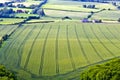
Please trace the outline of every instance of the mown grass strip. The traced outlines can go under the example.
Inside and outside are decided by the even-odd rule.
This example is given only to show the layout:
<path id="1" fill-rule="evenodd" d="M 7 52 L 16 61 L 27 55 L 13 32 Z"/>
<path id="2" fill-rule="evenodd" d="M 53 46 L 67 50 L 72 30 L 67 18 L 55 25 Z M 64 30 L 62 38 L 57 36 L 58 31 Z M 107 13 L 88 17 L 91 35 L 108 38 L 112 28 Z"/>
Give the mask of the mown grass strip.
<path id="1" fill-rule="evenodd" d="M 59 72 L 59 65 L 58 52 L 58 41 L 60 28 L 60 24 L 58 27 L 56 38 L 55 46 L 56 48 L 55 47 L 56 59 L 56 73 L 58 76 Z"/>
<path id="2" fill-rule="evenodd" d="M 83 48 L 82 44 L 80 40 L 77 32 L 76 25 L 75 26 L 75 32 L 77 39 L 79 45 L 84 56 L 86 60 L 87 64 L 90 64 L 90 61 L 89 61 L 84 49 Z"/>
<path id="3" fill-rule="evenodd" d="M 34 47 L 34 43 L 35 43 L 38 37 L 41 32 L 42 28 L 43 30 L 44 24 L 40 29 L 33 41 L 28 54 L 27 58 L 25 62 L 24 68 L 26 69 L 29 62 L 29 59 L 31 55 L 32 51 Z M 35 27 L 36 27 L 36 26 L 35 25 Z"/>
<path id="4" fill-rule="evenodd" d="M 86 26 L 82 25 L 83 30 L 90 44 L 95 52 L 99 57 L 101 60 L 104 60 L 102 56 L 100 54 L 96 49 L 95 47 L 89 38 L 89 35 L 88 37 L 87 33 L 85 29 L 85 27 Z"/>
<path id="5" fill-rule="evenodd" d="M 50 27 L 45 38 L 45 40 L 43 46 L 41 57 L 40 67 L 39 72 L 39 73 L 42 77 L 42 72 L 44 60 L 44 56 L 46 44 L 50 30 L 51 30 L 52 26 L 50 26 Z"/>
<path id="6" fill-rule="evenodd" d="M 66 27 L 66 34 L 67 38 L 68 50 L 69 55 L 71 62 L 73 70 L 77 69 L 75 68 L 75 64 L 73 58 L 71 50 L 69 38 L 68 29 L 68 24 Z"/>

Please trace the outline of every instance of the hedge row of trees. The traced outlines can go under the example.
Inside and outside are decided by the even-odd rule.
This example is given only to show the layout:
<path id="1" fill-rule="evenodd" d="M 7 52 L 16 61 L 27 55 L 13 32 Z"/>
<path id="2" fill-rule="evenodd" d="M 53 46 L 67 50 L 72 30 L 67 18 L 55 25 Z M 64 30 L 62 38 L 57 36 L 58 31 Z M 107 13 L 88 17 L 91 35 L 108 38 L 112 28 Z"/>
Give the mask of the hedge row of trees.
<path id="1" fill-rule="evenodd" d="M 80 76 L 80 80 L 120 80 L 120 59 L 114 59 L 110 61 L 103 64 L 98 65 L 90 67 L 86 70 L 83 72 L 82 73 Z"/>
<path id="2" fill-rule="evenodd" d="M 16 13 L 12 10 L 14 9 L 10 9 L 4 8 L 5 9 L 1 9 L 0 12 L 0 17 L 8 18 L 9 16 L 10 18 L 14 17 L 14 13 Z"/>

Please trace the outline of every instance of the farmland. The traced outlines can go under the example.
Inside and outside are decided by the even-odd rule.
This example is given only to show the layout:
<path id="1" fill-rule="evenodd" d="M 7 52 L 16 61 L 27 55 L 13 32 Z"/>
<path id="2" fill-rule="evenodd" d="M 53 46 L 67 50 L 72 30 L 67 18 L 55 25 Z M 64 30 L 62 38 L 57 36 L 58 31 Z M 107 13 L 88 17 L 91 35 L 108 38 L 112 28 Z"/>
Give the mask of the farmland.
<path id="1" fill-rule="evenodd" d="M 5 26 L 7 25 L 0 25 L 0 37 L 1 37 L 7 34 L 10 35 L 12 31 L 13 32 L 17 27 L 16 25 L 11 25 L 13 26 L 9 25 Z"/>
<path id="2" fill-rule="evenodd" d="M 45 24 L 45 23 L 25 24 L 21 27 L 17 28 L 16 30 L 4 44 L 4 45 L 0 50 L 0 62 L 10 68 L 14 71 L 15 70 L 18 74 L 20 70 L 21 70 L 31 75 L 31 77 L 29 77 L 29 80 L 33 78 L 48 78 L 56 79 L 60 77 L 62 74 L 62 79 L 67 79 L 74 74 L 75 75 L 78 73 L 81 68 L 90 65 L 101 62 L 103 62 L 106 60 L 120 56 L 119 51 L 120 53 L 120 34 L 119 36 L 120 30 L 120 24 L 107 24 L 103 23 L 99 24 L 91 23 L 81 23 L 78 21 L 58 21 L 60 22 L 49 23 Z M 11 28 L 14 30 L 15 26 Z M 2 26 L 1 25 L 0 29 L 4 27 Z M 3 34 L 1 33 L 0 33 L 1 36 Z M 70 73 L 70 76 L 66 76 L 69 75 Z"/>

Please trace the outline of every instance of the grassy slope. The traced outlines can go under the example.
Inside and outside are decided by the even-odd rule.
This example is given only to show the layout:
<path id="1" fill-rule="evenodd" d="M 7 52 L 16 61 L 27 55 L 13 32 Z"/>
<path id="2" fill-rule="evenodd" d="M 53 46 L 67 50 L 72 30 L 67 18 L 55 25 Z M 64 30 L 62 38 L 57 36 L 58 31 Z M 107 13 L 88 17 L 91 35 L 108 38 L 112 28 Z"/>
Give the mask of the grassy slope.
<path id="1" fill-rule="evenodd" d="M 106 20 L 118 20 L 119 17 L 120 19 L 120 14 L 119 16 L 120 11 L 118 10 L 113 11 L 111 10 L 112 11 L 105 10 L 105 11 L 97 13 L 96 13 L 92 16 L 93 20 L 95 18 Z"/>
<path id="2" fill-rule="evenodd" d="M 4 24 L 2 25 L 8 24 L 12 24 L 21 22 L 25 19 L 21 19 L 11 18 L 0 18 L 1 19 L 4 21 L 0 21 L 0 24 Z"/>
<path id="3" fill-rule="evenodd" d="M 44 24 L 36 24 L 26 25 L 23 27 L 19 28 L 7 43 L 6 46 L 2 47 L 0 52 L 1 56 L 1 64 L 3 60 L 5 64 L 9 66 L 9 67 L 13 67 L 16 69 L 22 68 L 22 69 L 31 73 L 35 75 L 32 76 L 51 76 L 57 74 L 63 74 L 65 75 L 50 77 L 45 77 L 42 79 L 46 78 L 46 79 L 50 78 L 54 79 L 59 78 L 68 78 L 66 79 L 76 76 L 78 76 L 79 71 L 81 70 L 80 68 L 97 62 L 112 58 L 116 56 L 120 56 L 119 54 L 120 44 L 119 46 L 120 35 L 118 35 L 119 31 L 120 33 L 119 24 L 82 24 L 78 22 L 74 22 L 70 21 L 72 22 L 60 22 Z M 6 51 L 5 47 L 6 48 L 8 49 Z M 14 52 L 14 57 L 13 55 Z"/>

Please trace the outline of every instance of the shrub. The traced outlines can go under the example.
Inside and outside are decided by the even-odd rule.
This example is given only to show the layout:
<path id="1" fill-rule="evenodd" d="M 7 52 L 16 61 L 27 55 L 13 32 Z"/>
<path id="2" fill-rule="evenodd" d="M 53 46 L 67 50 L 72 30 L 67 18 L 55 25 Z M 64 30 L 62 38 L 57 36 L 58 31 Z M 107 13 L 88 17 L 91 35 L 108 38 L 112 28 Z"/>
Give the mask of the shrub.
<path id="1" fill-rule="evenodd" d="M 119 80 L 120 78 L 120 66 L 119 62 L 120 64 L 120 59 L 114 59 L 110 61 L 103 64 L 98 65 L 90 67 L 88 69 L 81 73 L 80 78 L 82 80 Z"/>

